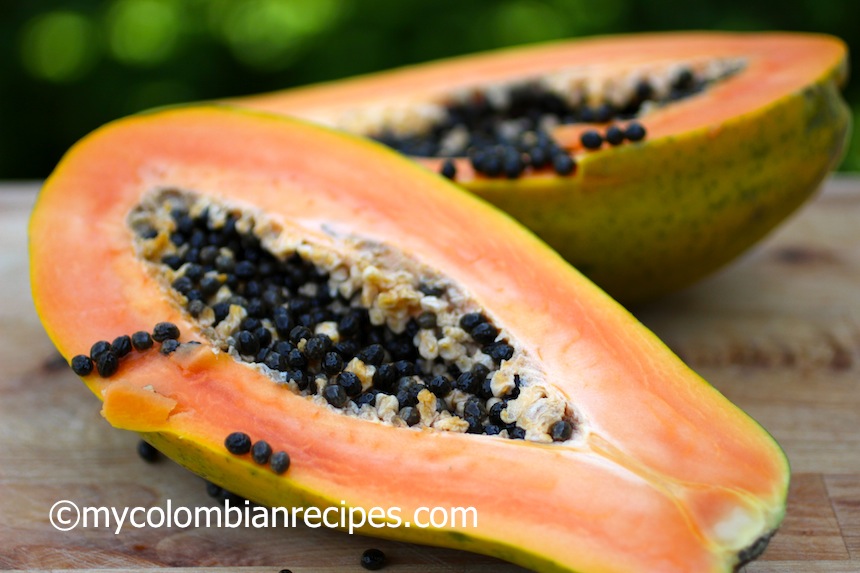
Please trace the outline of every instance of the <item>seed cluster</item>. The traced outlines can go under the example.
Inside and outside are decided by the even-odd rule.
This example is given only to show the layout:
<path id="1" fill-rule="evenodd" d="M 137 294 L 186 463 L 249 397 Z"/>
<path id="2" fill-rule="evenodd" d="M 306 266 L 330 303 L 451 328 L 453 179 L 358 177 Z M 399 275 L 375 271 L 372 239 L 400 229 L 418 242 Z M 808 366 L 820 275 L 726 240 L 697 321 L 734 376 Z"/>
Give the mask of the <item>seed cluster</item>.
<path id="1" fill-rule="evenodd" d="M 597 130 L 587 130 L 582 133 L 580 137 L 580 141 L 583 147 L 590 150 L 595 150 L 601 148 L 604 142 L 608 143 L 614 147 L 623 143 L 625 139 L 635 143 L 645 138 L 646 130 L 639 122 L 631 122 L 623 129 L 617 125 L 611 125 L 607 127 L 603 135 Z"/>
<path id="2" fill-rule="evenodd" d="M 282 474 L 286 472 L 290 465 L 290 457 L 286 452 L 282 451 L 274 452 L 269 444 L 262 440 L 253 443 L 250 436 L 242 432 L 233 432 L 227 436 L 224 443 L 227 450 L 234 455 L 243 455 L 250 452 L 254 462 L 261 465 L 268 465 L 276 474 Z"/>
<path id="3" fill-rule="evenodd" d="M 606 123 L 637 118 L 648 108 L 689 97 L 703 90 L 711 80 L 687 68 L 681 68 L 674 73 L 669 90 L 657 90 L 647 78 L 640 79 L 623 102 L 602 101 L 591 103 L 576 101 L 541 81 L 530 81 L 472 91 L 467 98 L 449 102 L 443 105 L 437 119 L 416 132 L 388 129 L 372 135 L 378 141 L 407 155 L 422 157 L 468 157 L 475 171 L 487 177 L 517 178 L 527 169 L 537 170 L 550 168 L 560 175 L 569 175 L 577 165 L 567 149 L 563 149 L 549 134 L 556 125 Z M 620 145 L 624 140 L 639 141 L 645 137 L 645 130 L 639 122 L 633 122 L 625 129 L 611 125 L 606 132 L 605 140 L 612 145 Z M 582 142 L 587 149 L 599 149 L 604 139 L 596 131 L 587 131 Z M 452 179 L 456 178 L 456 165 L 447 159 L 439 170 L 444 176 Z"/>
<path id="4" fill-rule="evenodd" d="M 74 372 L 80 376 L 86 376 L 92 373 L 94 366 L 100 377 L 106 378 L 115 374 L 119 367 L 119 360 L 130 354 L 131 350 L 145 351 L 153 347 L 153 340 L 161 344 L 161 353 L 166 355 L 176 350 L 181 345 L 178 341 L 180 334 L 178 327 L 170 322 L 161 322 L 155 325 L 152 335 L 145 331 L 138 331 L 131 335 L 122 335 L 109 342 L 105 340 L 98 341 L 92 345 L 89 355 L 82 354 L 74 356 L 70 364 Z"/>
<path id="5" fill-rule="evenodd" d="M 545 441 L 570 439 L 574 426 L 560 399 L 548 397 L 548 390 L 523 383 L 515 348 L 482 311 L 458 312 L 452 300 L 463 297 L 435 276 L 417 277 L 398 272 L 387 275 L 373 265 L 350 273 L 342 264 L 316 264 L 309 259 L 327 260 L 328 254 L 294 249 L 278 257 L 265 247 L 254 228 L 270 228 L 240 210 L 232 210 L 174 191 L 153 202 L 157 206 L 134 217 L 141 250 L 154 264 L 155 273 L 170 284 L 180 302 L 214 344 L 244 363 L 255 364 L 280 384 L 346 413 L 406 426 L 422 425 L 446 430 L 524 438 L 530 428 L 530 439 Z M 538 409 L 555 419 L 528 420 L 528 406 L 541 400 L 552 406 Z M 351 282 L 357 275 L 365 284 Z M 520 400 L 522 388 L 531 388 Z"/>

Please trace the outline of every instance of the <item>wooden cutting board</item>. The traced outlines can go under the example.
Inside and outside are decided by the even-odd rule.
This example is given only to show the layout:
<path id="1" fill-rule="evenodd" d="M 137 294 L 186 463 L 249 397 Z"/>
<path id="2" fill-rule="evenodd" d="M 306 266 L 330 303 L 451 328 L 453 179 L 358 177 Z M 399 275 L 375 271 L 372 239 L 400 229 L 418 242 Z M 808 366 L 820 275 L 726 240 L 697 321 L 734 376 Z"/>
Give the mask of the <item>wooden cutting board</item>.
<path id="1" fill-rule="evenodd" d="M 794 471 L 785 523 L 761 560 L 744 568 L 747 573 L 808 572 L 860 572 L 860 178 L 842 178 L 829 181 L 824 192 L 754 251 L 720 273 L 690 289 L 638 309 L 634 312 L 704 377 L 763 424 L 786 449 Z M 88 506 L 165 506 L 167 500 L 190 507 L 211 504 L 201 480 L 169 462 L 147 465 L 135 455 L 136 436 L 112 428 L 98 416 L 99 404 L 55 353 L 34 312 L 27 278 L 26 223 L 39 186 L 33 184 L 0 185 L 0 365 L 0 569 L 81 570 L 129 569 L 185 571 L 200 567 L 275 573 L 286 567 L 295 573 L 362 571 L 357 562 L 364 548 L 378 547 L 388 555 L 390 572 L 515 572 L 523 570 L 490 558 L 463 552 L 378 540 L 322 529 L 124 529 L 118 536 L 104 528 L 59 532 L 50 526 L 47 513 L 54 502 L 66 498 Z"/>

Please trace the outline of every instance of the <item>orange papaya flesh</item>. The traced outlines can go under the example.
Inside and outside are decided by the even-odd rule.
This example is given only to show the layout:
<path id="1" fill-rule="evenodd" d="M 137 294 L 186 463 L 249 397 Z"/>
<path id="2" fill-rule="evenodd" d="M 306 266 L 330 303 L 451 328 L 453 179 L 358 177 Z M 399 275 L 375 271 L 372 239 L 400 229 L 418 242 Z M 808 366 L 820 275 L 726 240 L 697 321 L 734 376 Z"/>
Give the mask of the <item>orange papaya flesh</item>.
<path id="1" fill-rule="evenodd" d="M 482 176 L 463 153 L 451 160 L 456 182 L 516 217 L 583 272 L 621 302 L 638 302 L 685 286 L 725 264 L 760 239 L 811 195 L 828 171 L 841 160 L 852 117 L 838 90 L 848 74 L 845 44 L 834 38 L 810 34 L 687 32 L 599 37 L 502 50 L 295 89 L 232 100 L 237 105 L 289 115 L 371 136 L 390 126 L 410 131 L 411 123 L 425 121 L 431 107 L 471 98 L 483 101 L 505 87 L 540 84 L 561 98 L 592 103 L 628 101 L 637 82 L 650 79 L 666 87 L 681 70 L 704 70 L 729 67 L 732 72 L 703 83 L 678 101 L 666 94 L 649 105 L 634 107 L 632 118 L 644 125 L 647 135 L 643 141 L 584 150 L 580 138 L 584 130 L 604 132 L 606 124 L 550 122 L 547 132 L 577 163 L 572 175 L 560 175 L 550 167 L 528 168 L 516 179 Z M 433 170 L 440 170 L 446 158 L 413 157 Z M 468 153 L 473 153 L 479 144 L 469 144 Z"/>
<path id="2" fill-rule="evenodd" d="M 37 309 L 52 340 L 67 358 L 85 351 L 96 340 L 147 329 L 156 321 L 171 321 L 180 328 L 182 345 L 174 353 L 131 352 L 111 378 L 87 375 L 82 380 L 104 402 L 103 415 L 116 427 L 137 431 L 172 459 L 231 491 L 268 506 L 398 507 L 405 520 L 419 507 L 475 507 L 479 519 L 476 527 L 361 527 L 363 533 L 492 554 L 541 571 L 727 571 L 759 553 L 783 517 L 789 470 L 783 452 L 764 430 L 689 369 L 635 319 L 524 228 L 485 203 L 374 143 L 282 118 L 212 107 L 164 111 L 125 119 L 98 130 L 71 149 L 42 189 L 30 225 L 31 280 Z M 291 230 L 338 250 L 353 236 L 403 255 L 389 259 L 434 270 L 486 314 L 531 366 L 527 375 L 563 398 L 566 416 L 576 422 L 572 437 L 563 441 L 517 440 L 362 419 L 274 382 L 266 371 L 232 356 L 187 309 L 187 301 L 164 282 L 165 271 L 143 256 L 128 217 L 156 193 L 176 189 L 216 203 L 265 214 L 283 234 Z M 225 449 L 224 437 L 238 430 L 289 454 L 291 466 L 283 476 Z"/>

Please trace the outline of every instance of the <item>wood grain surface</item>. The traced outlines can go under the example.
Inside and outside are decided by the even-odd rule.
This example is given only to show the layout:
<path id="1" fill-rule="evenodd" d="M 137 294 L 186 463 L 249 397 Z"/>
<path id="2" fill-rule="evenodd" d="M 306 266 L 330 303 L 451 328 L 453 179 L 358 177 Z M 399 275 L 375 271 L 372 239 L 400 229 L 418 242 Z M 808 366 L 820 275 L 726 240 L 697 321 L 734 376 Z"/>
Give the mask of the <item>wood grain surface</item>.
<path id="1" fill-rule="evenodd" d="M 819 572 L 834 573 L 860 572 L 860 179 L 831 179 L 821 194 L 748 255 L 694 287 L 633 311 L 697 371 L 764 425 L 785 448 L 794 469 L 786 521 L 762 559 L 744 568 L 747 573 Z M 35 184 L 4 184 L 0 191 L 0 396 L 0 569 L 100 571 L 126 570 L 186 572 L 212 566 L 226 571 L 316 573 L 362 570 L 358 559 L 364 548 L 379 547 L 389 556 L 388 570 L 404 573 L 430 572 L 511 573 L 524 570 L 481 555 L 373 539 L 322 529 L 125 528 L 118 536 L 105 528 L 57 532 L 48 521 L 51 504 L 64 498 L 89 506 L 165 506 L 167 500 L 186 506 L 212 505 L 201 480 L 168 461 L 147 465 L 135 454 L 136 435 L 112 429 L 98 414 L 99 404 L 56 353 L 36 317 L 27 281 L 26 224 L 39 186 Z"/>

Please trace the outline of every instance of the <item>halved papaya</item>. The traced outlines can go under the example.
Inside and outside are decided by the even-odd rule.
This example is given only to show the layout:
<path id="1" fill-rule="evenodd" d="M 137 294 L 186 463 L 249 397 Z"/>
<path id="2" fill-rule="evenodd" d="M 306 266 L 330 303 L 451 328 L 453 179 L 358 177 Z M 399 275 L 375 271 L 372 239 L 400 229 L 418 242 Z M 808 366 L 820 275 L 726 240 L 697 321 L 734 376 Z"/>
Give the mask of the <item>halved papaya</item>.
<path id="1" fill-rule="evenodd" d="M 763 429 L 688 368 L 626 311 L 512 219 L 392 151 L 366 140 L 276 116 L 212 107 L 162 111 L 121 120 L 88 136 L 65 156 L 40 193 L 30 226 L 31 279 L 35 303 L 49 336 L 103 404 L 103 416 L 116 427 L 137 431 L 169 457 L 217 484 L 263 505 L 364 511 L 363 533 L 492 554 L 536 570 L 594 572 L 726 572 L 761 553 L 783 517 L 789 472 L 785 454 Z M 428 529 L 431 508 L 475 508 L 465 523 L 439 515 Z"/>
<path id="2" fill-rule="evenodd" d="M 807 34 L 686 32 L 594 38 L 518 48 L 421 65 L 373 75 L 234 100 L 237 105 L 291 115 L 382 140 L 453 180 L 519 219 L 605 290 L 623 302 L 635 302 L 682 287 L 723 265 L 757 241 L 803 202 L 841 158 L 850 123 L 850 113 L 838 90 L 847 77 L 846 46 L 835 38 Z"/>

